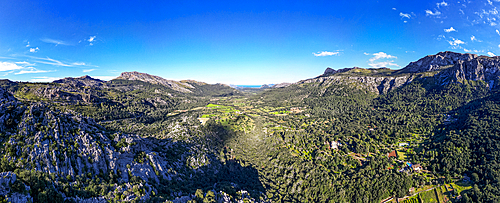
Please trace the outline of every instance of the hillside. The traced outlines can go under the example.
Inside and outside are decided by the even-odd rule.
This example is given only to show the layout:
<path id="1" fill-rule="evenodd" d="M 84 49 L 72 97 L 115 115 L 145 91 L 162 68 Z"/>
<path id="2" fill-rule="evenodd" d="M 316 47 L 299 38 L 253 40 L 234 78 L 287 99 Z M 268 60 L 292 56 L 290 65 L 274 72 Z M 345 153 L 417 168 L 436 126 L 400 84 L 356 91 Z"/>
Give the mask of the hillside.
<path id="1" fill-rule="evenodd" d="M 52 83 L 28 83 L 0 80 L 0 150 L 2 154 L 0 165 L 0 199 L 15 202 L 171 202 L 380 202 L 384 200 L 404 202 L 445 202 L 494 202 L 500 197 L 498 167 L 498 130 L 500 58 L 448 52 L 440 52 L 411 63 L 401 70 L 352 68 L 334 70 L 328 67 L 322 75 L 290 84 L 280 84 L 245 94 L 227 85 L 205 83 L 191 80 L 173 81 L 144 73 L 126 72 L 112 81 L 103 81 L 87 76 L 57 80 Z"/>

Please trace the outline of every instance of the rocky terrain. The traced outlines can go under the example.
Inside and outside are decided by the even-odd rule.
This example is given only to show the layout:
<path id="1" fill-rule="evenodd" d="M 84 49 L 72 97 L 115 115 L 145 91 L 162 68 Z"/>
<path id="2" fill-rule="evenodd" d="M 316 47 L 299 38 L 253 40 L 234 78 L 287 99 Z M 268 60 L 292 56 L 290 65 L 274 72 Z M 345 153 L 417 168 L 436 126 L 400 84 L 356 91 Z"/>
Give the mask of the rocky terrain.
<path id="1" fill-rule="evenodd" d="M 133 80 L 137 80 L 147 82 L 154 84 L 161 84 L 170 87 L 174 90 L 182 92 L 193 92 L 189 89 L 195 88 L 193 86 L 188 83 L 165 79 L 158 76 L 151 75 L 144 73 L 140 73 L 135 71 L 133 72 L 124 72 L 117 78 L 115 79 Z"/>

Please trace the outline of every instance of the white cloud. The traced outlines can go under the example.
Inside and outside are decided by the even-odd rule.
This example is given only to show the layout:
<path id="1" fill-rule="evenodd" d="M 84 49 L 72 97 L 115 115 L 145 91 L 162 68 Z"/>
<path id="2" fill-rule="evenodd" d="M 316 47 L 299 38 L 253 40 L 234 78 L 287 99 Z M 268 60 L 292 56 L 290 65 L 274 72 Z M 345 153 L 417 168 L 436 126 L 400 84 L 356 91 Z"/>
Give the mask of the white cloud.
<path id="1" fill-rule="evenodd" d="M 30 45 L 28 41 L 26 47 L 30 47 Z"/>
<path id="2" fill-rule="evenodd" d="M 500 44 L 498 46 L 500 49 Z"/>
<path id="3" fill-rule="evenodd" d="M 83 66 L 87 65 L 83 62 L 73 62 L 75 63 L 71 63 L 71 65 L 78 66 Z"/>
<path id="4" fill-rule="evenodd" d="M 6 62 L 0 62 L 0 71 L 7 71 L 23 69 L 25 67 L 17 65 L 16 63 Z"/>
<path id="5" fill-rule="evenodd" d="M 430 10 L 425 10 L 426 14 L 426 16 L 432 15 L 430 16 L 436 16 L 441 14 L 441 12 L 437 11 L 433 12 Z"/>
<path id="6" fill-rule="evenodd" d="M 97 36 L 90 36 L 88 40 L 86 41 L 90 42 L 93 42 L 96 37 Z"/>
<path id="7" fill-rule="evenodd" d="M 84 73 L 89 72 L 91 72 L 97 69 L 87 69 L 83 70 Z"/>
<path id="8" fill-rule="evenodd" d="M 316 56 L 330 56 L 337 55 L 340 53 L 338 52 L 334 52 L 322 51 L 324 52 L 312 53 Z"/>
<path id="9" fill-rule="evenodd" d="M 393 61 L 387 61 L 383 62 L 377 62 L 367 64 L 374 68 L 380 68 L 390 66 L 394 66 L 401 67 L 397 64 L 392 62 L 395 62 Z"/>
<path id="10" fill-rule="evenodd" d="M 407 14 L 400 12 L 400 16 L 403 18 L 411 18 L 411 14 Z"/>
<path id="11" fill-rule="evenodd" d="M 495 54 L 491 52 L 487 52 L 487 54 L 491 57 L 497 56 Z"/>
<path id="12" fill-rule="evenodd" d="M 34 48 L 30 48 L 29 52 L 30 51 L 31 53 L 35 53 L 40 49 L 38 47 Z"/>
<path id="13" fill-rule="evenodd" d="M 396 8 L 392 8 L 392 10 L 398 10 Z"/>
<path id="14" fill-rule="evenodd" d="M 369 53 L 365 52 L 364 51 L 364 55 L 371 55 Z"/>
<path id="15" fill-rule="evenodd" d="M 436 3 L 436 4 L 438 8 L 441 6 L 448 6 L 448 4 L 444 1 L 440 3 Z"/>
<path id="16" fill-rule="evenodd" d="M 383 52 L 378 52 L 380 53 L 375 53 L 373 54 L 375 57 L 369 59 L 370 62 L 372 62 L 379 59 L 390 58 L 398 58 L 395 56 L 389 55 Z"/>
<path id="17" fill-rule="evenodd" d="M 469 50 L 464 48 L 464 51 L 467 52 L 471 52 L 473 50 Z"/>
<path id="18" fill-rule="evenodd" d="M 57 77 L 48 77 L 45 76 L 41 77 L 34 77 L 29 81 L 32 82 L 51 82 L 55 80 L 61 79 L 63 78 Z"/>
<path id="19" fill-rule="evenodd" d="M 500 32 L 497 28 L 496 32 L 499 36 L 500 34 Z"/>
<path id="20" fill-rule="evenodd" d="M 456 30 L 452 27 L 448 28 L 450 29 L 444 29 L 444 31 L 448 33 L 451 32 L 455 31 L 456 33 Z"/>
<path id="21" fill-rule="evenodd" d="M 19 72 L 15 73 L 15 75 L 22 74 L 38 73 L 52 72 L 50 71 L 42 70 L 38 70 L 34 68 L 33 68 L 29 70 L 22 70 Z"/>
<path id="22" fill-rule="evenodd" d="M 35 57 L 31 56 L 30 58 L 36 59 L 39 60 L 34 62 L 50 65 L 61 66 L 67 67 L 80 66 L 86 66 L 86 64 L 82 62 L 66 63 L 64 63 L 60 61 L 47 57 L 45 58 Z"/>
<path id="23" fill-rule="evenodd" d="M 482 42 L 482 41 L 477 39 L 476 37 L 472 35 L 471 37 L 471 41 L 473 41 Z"/>
<path id="24" fill-rule="evenodd" d="M 450 45 L 455 46 L 462 44 L 464 44 L 466 43 L 461 40 L 452 38 L 454 40 L 448 41 Z"/>
<path id="25" fill-rule="evenodd" d="M 40 39 L 40 40 L 47 43 L 50 43 L 58 45 L 73 45 L 69 43 L 61 40 L 57 40 L 48 38 L 44 38 Z"/>
<path id="26" fill-rule="evenodd" d="M 398 64 L 394 63 L 394 61 L 393 60 L 389 61 L 378 61 L 376 60 L 385 59 L 396 58 L 398 57 L 387 54 L 383 52 L 378 52 L 380 53 L 373 53 L 374 57 L 370 58 L 369 61 L 370 62 L 368 65 L 374 68 L 378 68 L 390 66 L 395 66 L 400 67 Z"/>

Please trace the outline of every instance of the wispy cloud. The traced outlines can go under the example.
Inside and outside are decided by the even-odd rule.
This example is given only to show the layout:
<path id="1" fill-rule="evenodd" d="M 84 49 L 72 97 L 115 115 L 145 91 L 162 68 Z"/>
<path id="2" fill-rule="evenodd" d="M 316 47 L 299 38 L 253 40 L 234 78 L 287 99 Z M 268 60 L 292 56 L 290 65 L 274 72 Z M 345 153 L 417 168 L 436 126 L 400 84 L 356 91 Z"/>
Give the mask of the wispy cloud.
<path id="1" fill-rule="evenodd" d="M 426 14 L 426 16 L 430 16 L 429 15 L 433 16 L 437 16 L 441 14 L 441 12 L 437 11 L 434 12 L 430 10 L 425 10 Z"/>
<path id="2" fill-rule="evenodd" d="M 53 59 L 48 57 L 44 58 L 29 56 L 28 57 L 38 60 L 34 62 L 50 65 L 67 67 L 82 66 L 92 66 L 90 65 L 85 64 L 87 63 L 81 62 L 65 63 L 58 60 Z"/>
<path id="3" fill-rule="evenodd" d="M 15 75 L 24 74 L 39 73 L 53 72 L 51 71 L 44 70 L 40 70 L 33 68 L 29 69 L 31 70 L 21 70 L 20 72 L 14 73 Z"/>
<path id="4" fill-rule="evenodd" d="M 22 69 L 25 67 L 15 64 L 17 63 L 5 62 L 0 62 L 0 71 L 9 71 Z"/>
<path id="5" fill-rule="evenodd" d="M 313 53 L 314 56 L 332 56 L 337 55 L 339 54 L 338 50 L 337 52 L 335 52 L 324 51 L 322 52 Z"/>
<path id="6" fill-rule="evenodd" d="M 487 54 L 491 57 L 497 56 L 495 54 L 491 52 L 487 52 Z"/>
<path id="7" fill-rule="evenodd" d="M 410 19 L 411 18 L 411 14 L 408 14 L 400 12 L 400 14 L 399 14 L 402 18 L 406 18 Z"/>
<path id="8" fill-rule="evenodd" d="M 82 71 L 85 73 L 90 72 L 91 72 L 97 69 L 86 69 Z"/>
<path id="9" fill-rule="evenodd" d="M 34 66 L 37 64 L 26 62 L 27 61 L 23 61 L 21 62 L 15 62 L 15 63 L 20 65 L 23 66 Z"/>
<path id="10" fill-rule="evenodd" d="M 39 48 L 37 47 L 35 48 L 30 48 L 30 50 L 28 50 L 32 53 L 34 53 L 38 52 Z"/>
<path id="11" fill-rule="evenodd" d="M 50 43 L 58 45 L 72 45 L 72 44 L 61 40 L 57 40 L 48 38 L 44 38 L 40 39 L 40 40 L 47 43 Z"/>
<path id="12" fill-rule="evenodd" d="M 500 32 L 497 28 L 496 32 L 499 36 L 500 34 Z"/>
<path id="13" fill-rule="evenodd" d="M 26 47 L 30 47 L 30 43 L 28 41 Z"/>
<path id="14" fill-rule="evenodd" d="M 450 29 L 444 29 L 445 32 L 450 33 L 448 32 L 453 32 L 453 31 L 457 32 L 457 30 L 456 30 L 452 27 L 448 28 Z"/>
<path id="15" fill-rule="evenodd" d="M 373 53 L 374 57 L 373 57 L 369 59 L 369 63 L 368 65 L 375 68 L 378 68 L 390 66 L 395 66 L 400 67 L 398 64 L 394 63 L 394 61 L 393 60 L 389 61 L 377 61 L 381 59 L 385 59 L 398 58 L 395 56 L 393 56 L 383 52 L 378 52 L 380 53 Z"/>

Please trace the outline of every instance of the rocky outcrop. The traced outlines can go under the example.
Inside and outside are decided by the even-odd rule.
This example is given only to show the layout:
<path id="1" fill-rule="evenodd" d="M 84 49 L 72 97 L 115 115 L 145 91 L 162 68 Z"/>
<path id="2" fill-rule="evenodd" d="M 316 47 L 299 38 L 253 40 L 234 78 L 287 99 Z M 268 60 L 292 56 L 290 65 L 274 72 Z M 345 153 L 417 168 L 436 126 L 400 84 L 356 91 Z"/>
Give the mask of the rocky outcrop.
<path id="1" fill-rule="evenodd" d="M 479 56 L 475 54 L 464 53 L 466 54 L 452 52 L 446 51 L 448 52 L 441 52 L 435 55 L 430 55 L 410 64 L 398 72 L 403 73 L 419 73 L 433 71 L 439 71 L 439 73 L 434 76 L 439 84 L 447 84 L 451 82 L 463 82 L 467 80 L 479 81 L 479 80 L 487 82 L 491 88 L 495 85 L 495 81 L 499 79 L 500 75 L 500 57 L 495 57 Z"/>
<path id="2" fill-rule="evenodd" d="M 84 76 L 76 78 L 68 77 L 63 79 L 52 81 L 55 83 L 65 84 L 76 87 L 77 86 L 81 86 L 92 87 L 97 88 L 103 86 L 105 83 L 106 82 L 98 79 L 95 79 L 87 75 Z"/>
<path id="3" fill-rule="evenodd" d="M 497 86 L 498 81 L 497 81 L 500 77 L 500 57 L 486 57 L 482 56 L 482 57 L 475 58 L 467 61 L 457 61 L 453 67 L 444 70 L 435 76 L 444 84 L 451 82 L 462 82 L 466 80 L 471 80 L 476 81 L 481 80 L 487 82 L 490 86 L 491 89 L 493 86 Z"/>
<path id="4" fill-rule="evenodd" d="M 139 72 L 134 71 L 132 72 L 124 72 L 118 77 L 115 79 L 133 80 L 137 80 L 154 84 L 159 84 L 170 87 L 171 88 L 176 91 L 188 93 L 191 93 L 192 91 L 188 89 L 194 88 L 192 85 L 186 82 L 181 82 L 172 80 L 168 80 L 161 77 Z"/>
<path id="5" fill-rule="evenodd" d="M 378 94 L 383 94 L 395 89 L 403 85 L 411 82 L 415 78 L 409 75 L 405 75 L 396 77 L 391 77 L 383 76 L 385 77 L 365 76 L 354 76 L 334 75 L 324 77 L 319 77 L 311 79 L 300 81 L 294 84 L 314 83 L 319 86 L 323 86 L 324 87 L 332 85 L 348 85 L 359 86 L 371 92 Z"/>
<path id="6" fill-rule="evenodd" d="M 13 95 L 8 92 L 4 89 L 0 87 L 0 132 L 5 132 L 14 128 L 15 128 L 19 121 L 18 118 L 24 111 L 24 106 L 23 108 L 22 103 L 16 100 Z"/>
<path id="7" fill-rule="evenodd" d="M 445 66 L 454 65 L 459 61 L 468 61 L 479 57 L 475 54 L 465 53 L 465 54 L 447 51 L 445 52 L 440 52 L 435 55 L 429 55 L 416 61 L 417 62 L 412 62 L 408 65 L 399 71 L 397 72 L 404 73 L 417 73 L 433 71 L 437 70 L 441 67 Z"/>
<path id="8" fill-rule="evenodd" d="M 276 84 L 271 87 L 272 88 L 281 88 L 290 86 L 292 83 L 278 83 L 280 84 Z"/>
<path id="9" fill-rule="evenodd" d="M 333 74 L 346 72 L 354 69 L 362 69 L 358 67 L 348 68 L 346 68 L 335 70 L 329 67 L 323 72 L 325 73 L 321 76 L 326 76 L 333 75 Z"/>

